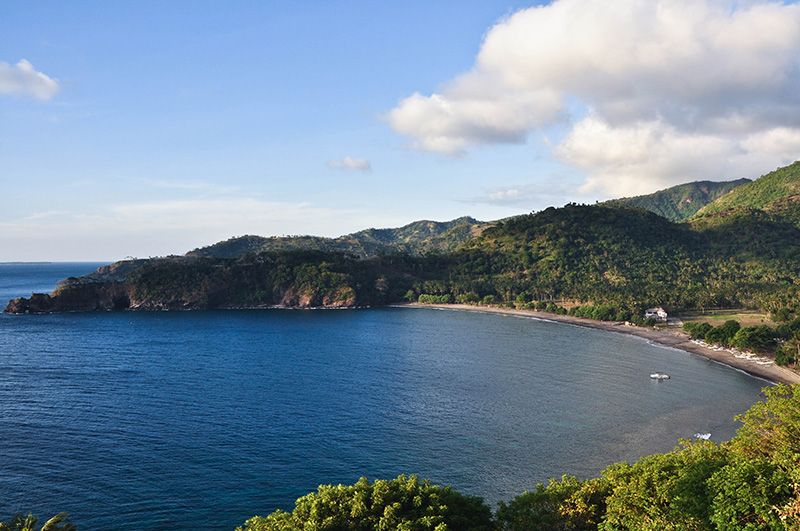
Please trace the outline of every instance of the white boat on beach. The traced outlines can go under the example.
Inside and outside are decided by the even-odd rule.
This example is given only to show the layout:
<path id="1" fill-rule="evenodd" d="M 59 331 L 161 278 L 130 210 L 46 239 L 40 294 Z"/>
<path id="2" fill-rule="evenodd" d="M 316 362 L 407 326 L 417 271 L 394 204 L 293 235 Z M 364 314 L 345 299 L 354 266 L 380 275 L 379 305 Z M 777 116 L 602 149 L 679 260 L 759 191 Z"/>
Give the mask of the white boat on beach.
<path id="1" fill-rule="evenodd" d="M 663 373 L 652 373 L 650 376 L 651 379 L 655 379 L 660 380 L 670 379 L 670 375 Z"/>

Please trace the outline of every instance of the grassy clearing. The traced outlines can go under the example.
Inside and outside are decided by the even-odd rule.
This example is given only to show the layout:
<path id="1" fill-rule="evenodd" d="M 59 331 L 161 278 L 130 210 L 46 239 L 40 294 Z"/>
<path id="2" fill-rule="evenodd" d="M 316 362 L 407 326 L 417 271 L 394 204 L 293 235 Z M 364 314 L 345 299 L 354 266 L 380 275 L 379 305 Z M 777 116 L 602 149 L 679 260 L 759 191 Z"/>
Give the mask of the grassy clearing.
<path id="1" fill-rule="evenodd" d="M 710 310 L 703 312 L 697 311 L 680 313 L 678 317 L 683 321 L 690 321 L 707 322 L 713 326 L 718 326 L 729 320 L 735 320 L 739 322 L 742 327 L 752 326 L 767 325 L 773 327 L 777 325 L 771 320 L 767 314 L 753 310 L 731 309 L 733 310 Z"/>

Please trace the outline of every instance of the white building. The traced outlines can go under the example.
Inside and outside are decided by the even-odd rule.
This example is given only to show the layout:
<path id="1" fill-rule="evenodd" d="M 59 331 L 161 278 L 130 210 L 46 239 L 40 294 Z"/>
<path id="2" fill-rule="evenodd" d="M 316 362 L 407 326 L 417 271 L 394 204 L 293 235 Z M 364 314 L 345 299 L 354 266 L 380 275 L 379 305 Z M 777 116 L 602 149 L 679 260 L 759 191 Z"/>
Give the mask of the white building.
<path id="1" fill-rule="evenodd" d="M 667 313 L 663 308 L 659 307 L 656 307 L 645 310 L 645 319 L 649 318 L 653 318 L 659 321 L 666 322 L 668 317 Z"/>

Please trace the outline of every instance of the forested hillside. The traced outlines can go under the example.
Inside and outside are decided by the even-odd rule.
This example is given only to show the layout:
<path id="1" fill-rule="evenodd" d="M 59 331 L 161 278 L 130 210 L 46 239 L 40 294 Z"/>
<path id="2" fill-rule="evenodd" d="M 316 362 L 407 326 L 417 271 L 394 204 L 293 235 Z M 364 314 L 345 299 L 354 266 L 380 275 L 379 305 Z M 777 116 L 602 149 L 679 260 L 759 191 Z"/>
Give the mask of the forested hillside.
<path id="1" fill-rule="evenodd" d="M 793 226 L 773 222 L 758 212 L 727 218 L 725 223 L 709 227 L 673 223 L 643 209 L 599 206 L 569 205 L 511 219 L 485 230 L 482 236 L 449 255 L 426 261 L 427 272 L 440 278 L 439 282 L 416 283 L 415 288 L 419 293 L 452 294 L 456 301 L 480 300 L 489 295 L 500 301 L 538 301 L 547 300 L 601 303 L 636 312 L 648 306 L 663 305 L 676 309 L 746 306 L 771 311 L 777 307 L 798 305 L 796 281 L 800 276 L 800 232 Z"/>
<path id="2" fill-rule="evenodd" d="M 645 308 L 659 304 L 671 310 L 744 307 L 793 316 L 800 310 L 800 227 L 796 224 L 800 183 L 800 164 L 795 164 L 737 188 L 684 223 L 675 223 L 642 208 L 574 204 L 499 221 L 453 251 L 415 256 L 409 251 L 397 251 L 364 260 L 355 254 L 295 250 L 237 254 L 238 258 L 177 257 L 113 265 L 81 279 L 68 279 L 52 296 L 18 301 L 8 307 L 9 312 L 105 309 L 209 308 L 275 305 L 292 306 L 364 306 L 411 300 L 518 304 L 557 303 L 566 307 L 587 304 L 608 306 L 615 315 L 638 314 Z M 398 229 L 362 231 L 363 241 L 420 244 L 460 231 L 474 231 L 470 220 L 456 220 L 449 225 L 421 222 Z"/>
<path id="3" fill-rule="evenodd" d="M 789 166 L 778 169 L 736 189 L 700 210 L 692 220 L 697 227 L 707 227 L 726 223 L 727 217 L 746 215 L 755 211 L 762 212 L 763 218 L 778 223 L 788 223 L 800 228 L 800 160 Z"/>
<path id="4" fill-rule="evenodd" d="M 462 217 L 446 222 L 422 220 L 398 228 L 384 229 L 368 229 L 335 238 L 307 236 L 264 237 L 252 235 L 237 237 L 188 252 L 187 256 L 199 257 L 234 258 L 250 252 L 297 250 L 313 250 L 344 253 L 362 258 L 371 258 L 382 254 L 397 253 L 407 253 L 411 255 L 420 255 L 430 251 L 447 252 L 453 250 L 463 243 L 479 235 L 488 224 L 469 217 Z"/>
<path id="5" fill-rule="evenodd" d="M 616 199 L 604 202 L 603 205 L 616 207 L 631 206 L 642 208 L 664 217 L 672 221 L 681 221 L 691 217 L 706 205 L 725 195 L 734 189 L 746 183 L 751 182 L 749 179 L 744 178 L 734 181 L 722 182 L 700 181 L 679 185 L 650 194 L 626 198 Z"/>

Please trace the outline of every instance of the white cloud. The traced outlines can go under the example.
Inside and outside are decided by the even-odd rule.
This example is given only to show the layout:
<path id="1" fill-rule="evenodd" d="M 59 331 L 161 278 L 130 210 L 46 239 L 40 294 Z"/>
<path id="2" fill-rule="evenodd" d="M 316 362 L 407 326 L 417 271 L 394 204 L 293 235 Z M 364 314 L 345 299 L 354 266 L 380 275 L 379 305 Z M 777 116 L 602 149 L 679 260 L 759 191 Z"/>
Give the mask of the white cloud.
<path id="1" fill-rule="evenodd" d="M 742 176 L 731 161 L 739 155 L 736 143 L 717 135 L 682 131 L 663 121 L 648 121 L 621 127 L 612 127 L 596 116 L 590 116 L 576 124 L 565 140 L 553 151 L 564 162 L 588 171 L 587 180 L 581 188 L 582 194 L 597 193 L 616 197 L 637 195 L 652 192 L 654 188 L 663 188 L 697 179 L 722 179 Z"/>
<path id="2" fill-rule="evenodd" d="M 22 58 L 16 65 L 12 66 L 4 62 L 0 62 L 0 95 L 5 94 L 23 94 L 33 96 L 39 99 L 46 100 L 51 98 L 58 92 L 59 87 L 56 81 L 44 74 L 35 70 L 31 63 Z"/>
<path id="3" fill-rule="evenodd" d="M 306 203 L 288 203 L 264 201 L 245 197 L 228 197 L 215 199 L 195 199 L 131 203 L 115 205 L 89 212 L 55 210 L 32 214 L 27 217 L 0 222 L 0 260 L 88 260 L 115 260 L 129 255 L 142 257 L 184 253 L 193 248 L 211 244 L 235 236 L 247 234 L 273 235 L 292 234 L 314 234 L 326 236 L 336 236 L 351 232 L 364 214 L 358 210 L 325 208 Z M 320 226 L 326 227 L 327 234 L 317 234 Z"/>
<path id="4" fill-rule="evenodd" d="M 498 22 L 487 32 L 472 70 L 446 84 L 438 93 L 426 97 L 418 93 L 402 100 L 387 115 L 387 122 L 416 149 L 456 155 L 484 144 L 523 142 L 533 131 L 552 126 L 567 128 L 563 142 L 554 146 L 554 156 L 587 172 L 586 190 L 638 193 L 689 179 L 740 177 L 722 173 L 742 164 L 765 170 L 800 157 L 797 133 L 800 129 L 800 5 L 762 0 L 739 2 L 728 0 L 557 0 L 548 5 L 524 9 Z"/>
<path id="5" fill-rule="evenodd" d="M 466 148 L 489 143 L 523 143 L 531 127 L 543 126 L 554 119 L 559 112 L 562 104 L 560 96 L 551 90 L 525 92 L 509 91 L 503 94 L 468 90 L 470 81 L 465 78 L 459 85 L 442 94 L 435 94 L 428 98 L 417 93 L 401 101 L 399 106 L 387 114 L 387 120 L 393 129 L 405 136 L 416 138 L 408 144 L 411 149 L 438 152 L 453 155 L 463 154 Z"/>
<path id="6" fill-rule="evenodd" d="M 371 166 L 369 161 L 361 158 L 354 158 L 345 156 L 340 160 L 331 159 L 326 164 L 329 168 L 337 170 L 356 170 L 364 172 L 368 172 L 371 171 Z"/>
<path id="7" fill-rule="evenodd" d="M 777 156 L 785 160 L 794 160 L 800 152 L 800 128 L 779 127 L 759 132 L 746 137 L 741 143 L 742 148 L 750 152 L 758 152 Z"/>

